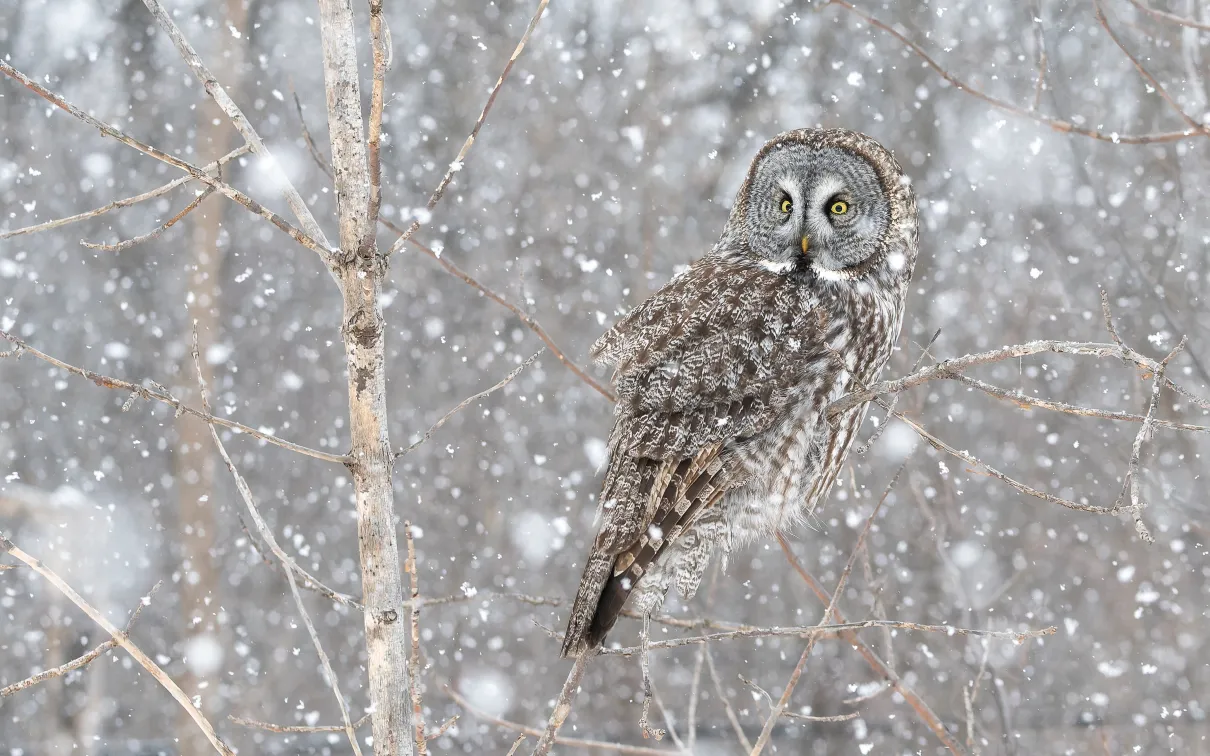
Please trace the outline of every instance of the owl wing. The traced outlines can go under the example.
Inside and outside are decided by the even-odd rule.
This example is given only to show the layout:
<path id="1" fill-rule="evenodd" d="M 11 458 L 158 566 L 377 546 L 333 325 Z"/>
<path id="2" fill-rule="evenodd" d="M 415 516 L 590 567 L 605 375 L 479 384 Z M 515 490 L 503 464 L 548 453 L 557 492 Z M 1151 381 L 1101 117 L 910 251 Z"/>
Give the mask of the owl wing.
<path id="1" fill-rule="evenodd" d="M 618 397 L 609 445 L 610 459 L 601 494 L 602 523 L 591 550 L 573 607 L 563 650 L 565 656 L 601 642 L 633 590 L 655 558 L 728 489 L 742 482 L 743 472 L 727 453 L 731 445 L 771 427 L 793 402 L 797 386 L 822 354 L 821 322 L 813 295 L 802 286 L 788 285 L 786 278 L 746 261 L 707 256 L 672 281 L 606 333 L 592 348 L 597 360 L 615 365 L 614 384 Z"/>

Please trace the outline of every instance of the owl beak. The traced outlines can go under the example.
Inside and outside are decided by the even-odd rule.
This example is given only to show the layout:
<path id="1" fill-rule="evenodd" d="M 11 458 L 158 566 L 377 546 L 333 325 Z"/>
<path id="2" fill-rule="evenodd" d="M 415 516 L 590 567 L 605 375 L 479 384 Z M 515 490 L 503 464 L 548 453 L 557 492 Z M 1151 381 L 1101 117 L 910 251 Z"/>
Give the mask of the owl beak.
<path id="1" fill-rule="evenodd" d="M 809 243 L 808 236 L 804 235 L 801 239 L 801 249 L 803 254 L 806 255 L 808 251 Z"/>

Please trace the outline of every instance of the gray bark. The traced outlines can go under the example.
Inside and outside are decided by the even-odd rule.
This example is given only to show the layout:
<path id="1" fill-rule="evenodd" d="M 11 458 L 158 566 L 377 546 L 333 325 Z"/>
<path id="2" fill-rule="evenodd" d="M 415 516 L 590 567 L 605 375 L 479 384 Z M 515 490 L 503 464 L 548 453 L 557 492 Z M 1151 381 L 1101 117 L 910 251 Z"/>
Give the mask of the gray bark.
<path id="1" fill-rule="evenodd" d="M 320 10 L 328 117 L 340 226 L 340 250 L 335 273 L 343 298 L 343 336 L 346 348 L 352 449 L 350 454 L 358 514 L 358 535 L 363 589 L 366 642 L 373 721 L 374 751 L 377 756 L 412 754 L 411 713 L 408 706 L 404 608 L 391 479 L 392 457 L 388 434 L 385 381 L 384 322 L 380 298 L 386 267 L 375 246 L 370 206 L 370 169 L 361 109 L 354 18 L 349 0 L 320 0 Z"/>

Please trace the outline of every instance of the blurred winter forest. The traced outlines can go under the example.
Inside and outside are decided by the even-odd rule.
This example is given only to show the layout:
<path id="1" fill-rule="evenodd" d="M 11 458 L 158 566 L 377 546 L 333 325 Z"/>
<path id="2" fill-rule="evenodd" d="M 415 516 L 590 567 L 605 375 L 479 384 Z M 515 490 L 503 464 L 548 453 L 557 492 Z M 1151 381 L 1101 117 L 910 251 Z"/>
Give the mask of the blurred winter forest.
<path id="1" fill-rule="evenodd" d="M 557 640 L 589 540 L 612 409 L 586 351 L 600 331 L 714 244 L 752 154 L 776 132 L 815 124 L 864 130 L 895 151 L 920 196 L 922 247 L 899 349 L 883 378 L 908 375 L 938 328 L 924 363 L 1036 339 L 1108 342 L 1101 291 L 1124 343 L 1157 361 L 1188 337 L 1167 376 L 1200 397 L 1210 396 L 1210 83 L 1210 3 L 1205 0 L 961 0 L 782 3 L 771 0 L 553 1 L 542 16 L 444 198 L 430 214 L 424 205 L 460 150 L 538 2 L 385 2 L 394 58 L 385 78 L 382 219 L 400 227 L 420 219 L 416 241 L 392 256 L 383 297 L 390 433 L 396 449 L 418 442 L 451 409 L 546 350 L 502 388 L 477 398 L 394 464 L 394 512 L 413 525 L 420 595 L 451 600 L 424 605 L 418 621 L 424 720 L 436 753 L 507 753 L 519 733 L 494 720 L 542 728 L 568 669 Z M 1099 516 L 1040 499 L 928 443 L 899 419 L 850 465 L 810 527 L 787 538 L 803 572 L 833 590 L 870 514 L 903 461 L 837 606 L 849 621 L 876 619 L 1018 633 L 1058 628 L 1026 640 L 908 629 L 864 628 L 865 653 L 838 637 L 819 638 L 787 711 L 839 720 L 781 719 L 768 750 L 779 753 L 1210 753 L 1210 529 L 1205 433 L 1159 425 L 1130 465 L 1139 424 L 1002 400 L 954 379 L 904 390 L 895 409 L 952 447 L 1049 496 L 1110 507 L 1134 468 L 1154 543 L 1143 543 L 1129 515 Z M 145 235 L 179 213 L 206 187 L 201 182 L 67 226 L 12 233 L 153 189 L 184 174 L 88 127 L 9 77 L 0 76 L 0 329 L 59 360 L 201 404 L 190 350 L 194 320 L 216 415 L 336 456 L 349 450 L 349 411 L 340 296 L 316 254 L 216 192 L 156 238 L 120 250 L 91 247 Z M 201 420 L 83 379 L 27 353 L 0 361 L 0 533 L 44 562 L 119 628 L 145 603 L 129 634 L 241 754 L 351 754 L 338 710 L 281 568 L 254 528 Z M 103 122 L 200 167 L 243 145 L 140 0 L 6 0 L 0 3 L 0 59 Z M 801 637 L 763 635 L 652 651 L 653 722 L 672 732 L 660 742 L 641 738 L 639 659 L 607 654 L 592 662 L 562 735 L 605 743 L 557 746 L 559 753 L 746 753 L 803 650 Z M 300 0 L 170 0 L 174 20 L 253 123 L 328 235 L 337 229 L 317 5 Z M 0 698 L 0 754 L 199 754 L 214 752 L 174 700 L 120 648 L 82 668 Z M 359 597 L 357 513 L 346 468 L 219 428 L 281 548 L 332 590 Z M 689 623 L 653 625 L 654 641 L 700 635 L 712 627 L 815 625 L 826 608 L 774 540 L 733 554 L 688 604 L 673 596 L 664 611 Z M 32 569 L 0 553 L 0 688 L 73 659 L 109 637 Z M 1087 408 L 1147 415 L 1154 376 L 1120 360 L 1046 354 L 986 364 L 969 375 L 1013 392 Z M 302 595 L 356 721 L 369 711 L 364 630 L 359 610 L 309 591 Z M 284 216 L 280 188 L 261 160 L 247 153 L 222 166 L 222 179 Z M 1167 389 L 1152 413 L 1158 419 L 1205 426 L 1210 411 Z M 355 2 L 363 99 L 369 101 L 371 60 L 367 3 Z M 623 619 L 609 641 L 634 646 L 639 623 Z M 230 718 L 335 731 L 274 732 Z M 872 406 L 863 441 L 887 414 Z M 384 252 L 399 234 L 380 226 Z"/>

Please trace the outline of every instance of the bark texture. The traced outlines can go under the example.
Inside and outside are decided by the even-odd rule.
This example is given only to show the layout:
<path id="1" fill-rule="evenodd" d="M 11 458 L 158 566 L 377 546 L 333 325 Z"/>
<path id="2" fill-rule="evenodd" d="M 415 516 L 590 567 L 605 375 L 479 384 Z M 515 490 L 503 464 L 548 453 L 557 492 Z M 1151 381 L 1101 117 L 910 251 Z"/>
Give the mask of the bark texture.
<path id="1" fill-rule="evenodd" d="M 343 300 L 343 337 L 346 348 L 350 410 L 351 463 L 358 513 L 358 530 L 375 755 L 412 754 L 410 709 L 407 704 L 406 628 L 391 476 L 393 459 L 388 436 L 385 371 L 384 324 L 380 297 L 386 266 L 374 242 L 370 189 L 371 177 L 361 106 L 353 12 L 349 0 L 320 0 L 320 8 L 328 117 L 340 226 L 340 249 L 335 272 Z"/>

